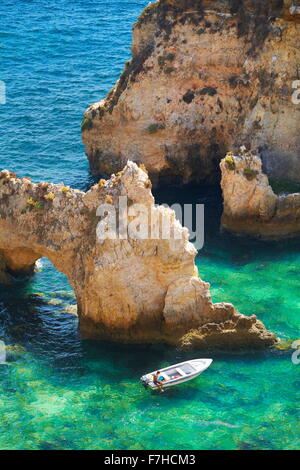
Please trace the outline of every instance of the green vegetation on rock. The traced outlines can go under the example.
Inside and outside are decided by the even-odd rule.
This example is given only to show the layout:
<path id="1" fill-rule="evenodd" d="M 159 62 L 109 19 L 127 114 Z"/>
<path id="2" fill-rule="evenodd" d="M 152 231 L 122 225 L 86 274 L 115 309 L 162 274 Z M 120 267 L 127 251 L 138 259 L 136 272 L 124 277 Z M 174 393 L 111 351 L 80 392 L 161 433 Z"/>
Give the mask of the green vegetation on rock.
<path id="1" fill-rule="evenodd" d="M 149 134 L 154 134 L 160 130 L 164 130 L 165 129 L 165 125 L 161 123 L 154 123 L 148 126 L 147 130 Z"/>
<path id="2" fill-rule="evenodd" d="M 231 155 L 230 157 L 229 154 L 227 157 L 226 155 L 225 162 L 226 166 L 228 170 L 233 171 L 234 171 L 236 167 L 235 164 L 234 160 Z"/>
<path id="3" fill-rule="evenodd" d="M 248 181 L 251 181 L 256 178 L 256 177 L 258 173 L 259 172 L 250 168 L 245 168 L 243 171 L 244 176 L 245 176 Z"/>
<path id="4" fill-rule="evenodd" d="M 92 129 L 93 125 L 93 123 L 91 119 L 84 119 L 81 125 L 81 129 L 82 131 L 87 130 L 88 130 Z"/>
<path id="5" fill-rule="evenodd" d="M 167 61 L 171 62 L 174 61 L 174 60 L 176 56 L 174 53 L 170 53 L 168 54 L 159 56 L 158 58 L 158 62 L 159 66 L 164 67 Z"/>
<path id="6" fill-rule="evenodd" d="M 175 68 L 173 67 L 166 67 L 168 68 L 164 69 L 165 74 L 170 74 L 175 71 Z"/>

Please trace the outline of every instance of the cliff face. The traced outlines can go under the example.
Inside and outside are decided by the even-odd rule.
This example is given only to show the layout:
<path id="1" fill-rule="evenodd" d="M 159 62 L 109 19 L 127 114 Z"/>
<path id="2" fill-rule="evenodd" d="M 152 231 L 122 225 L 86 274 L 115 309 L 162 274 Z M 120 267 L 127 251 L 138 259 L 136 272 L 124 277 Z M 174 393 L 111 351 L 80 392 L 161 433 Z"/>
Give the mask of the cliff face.
<path id="1" fill-rule="evenodd" d="M 124 71 L 116 85 L 103 101 L 92 105 L 86 110 L 82 128 L 84 141 L 92 170 L 96 173 L 110 174 L 123 167 L 128 158 L 145 164 L 155 184 L 161 182 L 181 182 L 210 180 L 216 177 L 220 158 L 229 150 L 246 142 L 259 151 L 269 174 L 291 180 L 300 180 L 299 105 L 292 103 L 293 82 L 299 79 L 300 49 L 300 2 L 289 0 L 160 0 L 147 7 L 133 28 L 132 61 L 126 64 Z"/>
<path id="2" fill-rule="evenodd" d="M 265 238 L 276 239 L 296 236 L 300 236 L 300 193 L 289 194 L 285 195 L 276 195 L 269 183 L 268 177 L 262 172 L 262 163 L 259 157 L 244 153 L 238 156 L 228 155 L 221 163 L 222 178 L 221 183 L 224 201 L 224 211 L 222 217 L 222 227 L 229 231 L 241 235 L 246 235 Z"/>
<path id="3" fill-rule="evenodd" d="M 127 342 L 164 342 L 176 345 L 206 347 L 212 346 L 229 348 L 270 346 L 276 341 L 275 336 L 266 330 L 256 316 L 246 317 L 237 312 L 231 304 L 212 304 L 208 285 L 198 277 L 194 261 L 196 251 L 188 239 L 188 233 L 175 218 L 175 212 L 162 206 L 155 206 L 148 174 L 129 161 L 123 171 L 106 182 L 102 180 L 86 193 L 66 187 L 47 183 L 33 184 L 26 178 L 18 178 L 4 169 L 0 174 L 0 253 L 2 277 L 32 271 L 35 261 L 45 255 L 58 270 L 66 274 L 76 294 L 81 331 L 85 336 Z M 151 220 L 169 221 L 171 234 L 177 234 L 167 240 L 159 229 L 152 238 L 135 236 L 128 229 L 127 238 L 99 238 L 99 233 L 110 231 L 112 222 L 107 207 L 120 211 L 119 197 L 128 197 L 128 219 L 135 222 L 136 230 L 140 230 L 141 220 L 136 221 L 131 211 L 138 204 L 151 213 Z M 123 225 L 123 215 L 119 221 L 119 230 Z M 104 213 L 98 211 L 106 203 Z"/>

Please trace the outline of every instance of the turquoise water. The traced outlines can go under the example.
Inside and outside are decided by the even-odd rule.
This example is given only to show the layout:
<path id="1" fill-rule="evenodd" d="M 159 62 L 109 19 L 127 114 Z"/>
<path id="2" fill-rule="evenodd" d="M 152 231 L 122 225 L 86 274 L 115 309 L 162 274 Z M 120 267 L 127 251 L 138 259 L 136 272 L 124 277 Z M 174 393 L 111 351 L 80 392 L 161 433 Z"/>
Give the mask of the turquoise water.
<path id="1" fill-rule="evenodd" d="M 145 372 L 189 357 L 197 357 L 197 353 L 183 353 L 164 346 L 122 346 L 81 340 L 77 330 L 77 317 L 64 312 L 67 307 L 75 304 L 74 294 L 65 277 L 54 269 L 48 260 L 44 258 L 34 278 L 19 280 L 10 287 L 0 287 L 0 339 L 11 345 L 20 345 L 7 353 L 9 364 L 0 368 L 0 449 L 299 449 L 299 432 L 300 366 L 292 365 L 290 352 L 275 352 L 232 354 L 222 352 L 206 353 L 215 359 L 211 368 L 198 379 L 162 394 L 152 394 L 140 387 L 137 379 Z M 0 80 L 6 80 L 8 104 L 0 106 L 1 123 L 0 136 L 0 165 L 36 180 L 62 181 L 75 187 L 87 188 L 92 182 L 80 137 L 80 124 L 83 112 L 88 104 L 103 97 L 114 83 L 130 53 L 131 24 L 148 1 L 52 0 L 3 0 L 0 5 Z M 214 301 L 232 301 L 241 312 L 248 314 L 257 313 L 268 327 L 285 339 L 300 337 L 300 242 L 267 243 L 238 239 L 219 233 L 220 197 L 216 188 L 188 188 L 180 193 L 169 189 L 157 193 L 157 199 L 166 202 L 183 201 L 204 202 L 206 209 L 206 242 L 197 262 L 201 276 L 211 282 Z"/>

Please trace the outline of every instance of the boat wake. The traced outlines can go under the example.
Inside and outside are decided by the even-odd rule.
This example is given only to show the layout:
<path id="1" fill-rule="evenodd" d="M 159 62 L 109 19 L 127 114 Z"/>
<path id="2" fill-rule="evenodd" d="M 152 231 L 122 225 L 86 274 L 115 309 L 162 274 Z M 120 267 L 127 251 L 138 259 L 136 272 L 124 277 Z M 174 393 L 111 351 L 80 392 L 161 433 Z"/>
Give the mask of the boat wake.
<path id="1" fill-rule="evenodd" d="M 239 428 L 241 426 L 236 425 L 232 425 L 232 424 L 221 421 L 207 421 L 201 420 L 200 423 L 205 425 L 209 425 L 222 426 L 233 429 L 235 428 Z"/>

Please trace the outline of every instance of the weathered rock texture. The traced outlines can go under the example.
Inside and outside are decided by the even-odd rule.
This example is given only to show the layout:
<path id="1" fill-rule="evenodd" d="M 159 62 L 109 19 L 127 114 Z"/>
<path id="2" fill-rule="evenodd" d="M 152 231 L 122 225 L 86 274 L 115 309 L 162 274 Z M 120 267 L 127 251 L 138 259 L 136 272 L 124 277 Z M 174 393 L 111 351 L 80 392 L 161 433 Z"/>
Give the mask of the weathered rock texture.
<path id="1" fill-rule="evenodd" d="M 283 0 L 160 0 L 147 7 L 133 28 L 132 60 L 125 65 L 124 71 L 116 85 L 103 101 L 93 104 L 87 109 L 83 123 L 83 139 L 92 169 L 95 173 L 109 174 L 122 168 L 128 158 L 145 164 L 154 183 L 169 182 L 207 181 L 215 178 L 221 157 L 228 151 L 246 142 L 259 151 L 268 173 L 278 177 L 300 181 L 300 145 L 299 128 L 300 106 L 292 103 L 293 82 L 300 79 L 300 1 Z"/>
<path id="2" fill-rule="evenodd" d="M 65 273 L 76 294 L 81 331 L 85 336 L 127 342 L 164 342 L 177 345 L 206 347 L 211 346 L 234 348 L 243 347 L 262 347 L 272 345 L 275 341 L 275 336 L 267 331 L 255 316 L 246 317 L 237 312 L 231 304 L 213 304 L 209 291 L 209 285 L 199 278 L 194 261 L 196 251 L 188 239 L 188 231 L 179 224 L 173 211 L 162 206 L 155 206 L 148 174 L 129 161 L 123 171 L 106 182 L 102 180 L 86 193 L 58 185 L 46 183 L 33 184 L 26 178 L 19 178 L 5 170 L 0 173 L 0 249 L 2 264 L 2 272 L 22 273 L 30 271 L 38 258 L 46 256 L 60 272 Z M 155 239 L 108 239 L 100 241 L 96 235 L 96 228 L 104 227 L 110 230 L 108 216 L 97 217 L 96 212 L 100 204 L 106 203 L 117 207 L 119 196 L 127 196 L 130 206 L 139 203 L 163 219 L 169 218 L 171 222 L 171 234 L 175 230 L 182 235 L 181 240 L 163 239 L 161 234 Z M 129 222 L 136 219 L 129 214 Z"/>
<path id="3" fill-rule="evenodd" d="M 221 161 L 221 167 L 222 177 L 221 184 L 223 193 L 224 205 L 224 211 L 222 217 L 222 226 L 229 231 L 241 235 L 248 235 L 256 237 L 275 239 L 297 236 L 300 236 L 300 193 L 281 195 L 276 195 L 273 191 L 269 183 L 268 177 L 262 172 L 262 163 L 260 158 L 246 153 L 236 156 L 230 155 Z"/>

